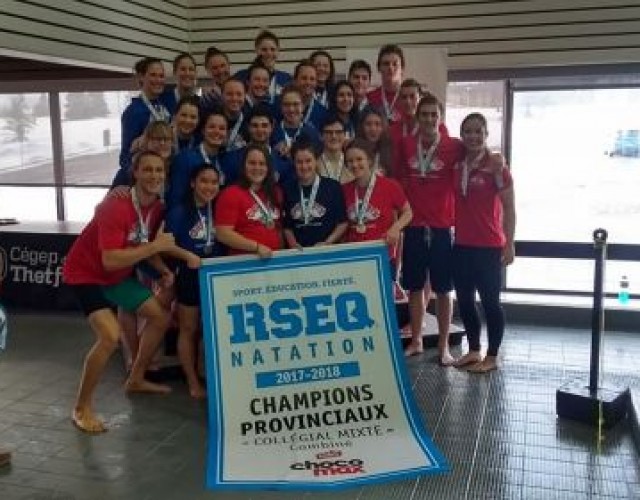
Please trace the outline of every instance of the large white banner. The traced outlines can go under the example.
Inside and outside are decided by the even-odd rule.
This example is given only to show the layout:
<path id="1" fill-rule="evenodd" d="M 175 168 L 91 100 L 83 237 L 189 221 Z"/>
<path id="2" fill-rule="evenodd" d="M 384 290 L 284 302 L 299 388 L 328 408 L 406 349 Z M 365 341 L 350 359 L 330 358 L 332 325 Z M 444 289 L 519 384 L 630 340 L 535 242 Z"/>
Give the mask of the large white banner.
<path id="1" fill-rule="evenodd" d="M 345 245 L 281 252 L 267 260 L 244 256 L 206 260 L 200 274 L 209 402 L 209 445 L 207 471 L 207 487 L 219 489 L 307 489 L 357 485 L 370 482 L 392 480 L 447 470 L 447 465 L 426 434 L 415 405 L 405 370 L 405 362 L 397 331 L 387 251 L 382 243 Z"/>

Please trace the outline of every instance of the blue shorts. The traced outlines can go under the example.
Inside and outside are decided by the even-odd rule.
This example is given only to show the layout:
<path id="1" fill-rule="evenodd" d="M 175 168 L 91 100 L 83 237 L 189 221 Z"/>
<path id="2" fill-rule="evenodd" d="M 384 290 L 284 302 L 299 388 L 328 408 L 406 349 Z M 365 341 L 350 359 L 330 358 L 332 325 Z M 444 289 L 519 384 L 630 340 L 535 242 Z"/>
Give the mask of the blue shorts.
<path id="1" fill-rule="evenodd" d="M 452 237 L 451 230 L 446 228 L 408 227 L 404 231 L 402 270 L 402 284 L 405 289 L 411 292 L 423 290 L 428 278 L 432 289 L 436 294 L 448 293 L 453 290 L 452 277 Z"/>

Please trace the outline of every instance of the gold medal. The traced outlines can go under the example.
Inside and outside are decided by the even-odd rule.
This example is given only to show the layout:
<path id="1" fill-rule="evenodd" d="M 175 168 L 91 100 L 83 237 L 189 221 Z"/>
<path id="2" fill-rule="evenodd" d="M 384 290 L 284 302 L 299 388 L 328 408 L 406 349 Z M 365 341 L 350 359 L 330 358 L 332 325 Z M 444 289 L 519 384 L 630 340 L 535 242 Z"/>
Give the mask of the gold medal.
<path id="1" fill-rule="evenodd" d="M 366 226 L 364 223 L 360 223 L 356 225 L 356 231 L 357 233 L 362 234 L 366 232 Z"/>
<path id="2" fill-rule="evenodd" d="M 266 220 L 264 224 L 266 228 L 271 229 L 273 229 L 275 226 L 275 224 L 273 220 Z"/>

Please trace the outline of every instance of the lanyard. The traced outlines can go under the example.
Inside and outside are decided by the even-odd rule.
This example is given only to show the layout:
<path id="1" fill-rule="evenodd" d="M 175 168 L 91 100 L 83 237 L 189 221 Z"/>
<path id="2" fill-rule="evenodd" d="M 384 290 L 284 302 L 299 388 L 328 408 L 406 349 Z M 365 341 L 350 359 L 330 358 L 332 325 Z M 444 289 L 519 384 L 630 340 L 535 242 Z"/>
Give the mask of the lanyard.
<path id="1" fill-rule="evenodd" d="M 308 106 L 303 120 L 303 124 L 307 124 L 309 121 L 311 117 L 316 101 L 315 96 L 314 96 Z"/>
<path id="2" fill-rule="evenodd" d="M 315 96 L 319 103 L 325 107 L 327 107 L 328 99 L 328 92 L 326 88 L 319 91 L 316 91 Z"/>
<path id="3" fill-rule="evenodd" d="M 469 179 L 472 174 L 484 161 L 487 156 L 487 150 L 485 150 L 469 162 L 466 158 L 462 163 L 461 180 L 461 192 L 463 197 L 466 197 L 468 193 Z M 501 172 L 496 172 L 494 175 L 495 182 L 498 189 L 503 189 L 504 184 Z"/>
<path id="4" fill-rule="evenodd" d="M 404 121 L 402 124 L 402 137 L 404 138 L 410 136 L 414 136 L 417 134 L 418 130 L 418 124 L 416 123 L 411 131 L 409 132 L 406 121 L 405 123 Z"/>
<path id="5" fill-rule="evenodd" d="M 214 229 L 212 223 L 212 202 L 208 200 L 206 208 L 206 215 L 205 217 L 197 207 L 197 211 L 196 209 L 200 222 L 205 230 L 206 240 L 204 251 L 209 254 L 213 246 Z"/>
<path id="6" fill-rule="evenodd" d="M 372 172 L 368 183 L 364 198 L 360 201 L 358 193 L 358 188 L 357 183 L 354 183 L 355 197 L 355 210 L 356 220 L 358 228 L 364 228 L 364 221 L 365 215 L 369 205 L 370 199 L 372 195 L 376 182 L 377 178 L 376 174 Z"/>
<path id="7" fill-rule="evenodd" d="M 284 122 L 281 122 L 281 127 L 287 147 L 291 147 L 292 143 L 293 144 L 300 134 L 304 125 L 304 122 L 301 123 L 297 129 L 293 137 L 289 136 L 284 125 Z"/>
<path id="8" fill-rule="evenodd" d="M 381 91 L 384 110 L 386 116 L 389 121 L 393 121 L 394 115 L 394 107 L 400 93 L 400 87 L 398 88 L 392 101 L 390 105 L 389 104 L 386 97 L 386 93 L 385 89 L 381 85 Z"/>
<path id="9" fill-rule="evenodd" d="M 133 186 L 131 189 L 131 197 L 133 206 L 137 216 L 138 222 L 138 229 L 137 234 L 140 243 L 149 243 L 149 222 L 151 215 L 151 211 L 148 212 L 145 220 L 143 217 L 141 208 L 136 189 Z"/>
<path id="10" fill-rule="evenodd" d="M 152 103 L 146 95 L 141 91 L 140 96 L 142 101 L 145 105 L 153 118 L 153 121 L 163 121 L 168 122 L 170 116 L 168 112 L 165 107 L 161 104 L 156 104 Z"/>
<path id="11" fill-rule="evenodd" d="M 268 228 L 272 228 L 275 226 L 273 214 L 269 207 L 267 207 L 257 194 L 252 190 L 254 189 L 249 189 L 250 194 L 254 200 L 257 204 L 261 212 L 263 224 Z"/>
<path id="12" fill-rule="evenodd" d="M 323 153 L 320 158 L 322 162 L 326 174 L 325 176 L 329 178 L 333 179 L 340 182 L 344 168 L 344 156 L 341 152 L 338 165 L 339 167 L 336 172 L 330 165 L 331 163 L 328 159 L 324 153 Z"/>
<path id="13" fill-rule="evenodd" d="M 420 172 L 421 176 L 425 177 L 424 176 L 433 169 L 433 161 L 438 147 L 440 142 L 440 135 L 438 132 L 435 139 L 429 148 L 426 152 L 423 150 L 422 143 L 422 135 L 418 136 L 417 141 L 418 168 Z"/>
<path id="14" fill-rule="evenodd" d="M 316 175 L 312 186 L 309 198 L 305 199 L 302 185 L 299 186 L 300 190 L 300 200 L 302 213 L 303 215 L 304 225 L 308 225 L 311 219 L 311 214 L 317 195 L 319 189 L 320 181 L 320 176 Z"/>
<path id="15" fill-rule="evenodd" d="M 215 156 L 215 163 L 212 163 L 211 159 L 205 150 L 204 143 L 201 143 L 199 149 L 199 150 L 204 162 L 210 165 L 214 164 L 214 167 L 218 174 L 219 178 L 219 182 L 221 186 L 225 184 L 225 177 L 224 173 L 221 168 L 218 155 Z"/>
<path id="16" fill-rule="evenodd" d="M 269 88 L 269 93 L 271 97 L 271 102 L 273 102 L 275 97 L 275 96 L 280 94 L 281 88 L 277 83 L 277 74 L 274 69 L 274 71 L 273 75 L 271 78 Z"/>
<path id="17" fill-rule="evenodd" d="M 366 97 L 362 99 L 359 104 L 358 107 L 359 112 L 361 112 L 367 107 L 368 103 L 368 99 Z"/>
<path id="18" fill-rule="evenodd" d="M 230 149 L 238 149 L 244 146 L 244 144 L 236 144 L 236 140 L 238 139 L 239 132 L 243 122 L 244 117 L 242 112 L 240 112 L 235 124 L 229 135 L 227 143 Z"/>

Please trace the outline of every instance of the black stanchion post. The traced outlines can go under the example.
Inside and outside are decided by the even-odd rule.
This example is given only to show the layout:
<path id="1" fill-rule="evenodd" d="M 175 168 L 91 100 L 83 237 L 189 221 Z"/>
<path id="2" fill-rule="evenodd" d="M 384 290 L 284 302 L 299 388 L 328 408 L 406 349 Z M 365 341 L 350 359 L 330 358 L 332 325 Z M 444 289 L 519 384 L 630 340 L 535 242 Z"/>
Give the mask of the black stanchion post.
<path id="1" fill-rule="evenodd" d="M 604 288 L 604 270 L 607 248 L 607 232 L 603 229 L 598 229 L 593 233 L 595 254 L 594 292 L 593 297 L 592 322 L 591 355 L 589 386 L 589 392 L 593 394 L 597 393 L 599 382 L 602 336 L 602 332 L 604 329 L 604 310 L 603 306 Z"/>
<path id="2" fill-rule="evenodd" d="M 592 425 L 598 425 L 601 417 L 603 427 L 610 427 L 626 416 L 631 403 L 629 387 L 623 388 L 611 386 L 603 386 L 600 381 L 600 365 L 602 345 L 602 333 L 604 329 L 604 284 L 607 238 L 607 232 L 603 229 L 596 229 L 593 234 L 594 242 L 594 258 L 595 262 L 591 349 L 589 381 L 587 386 L 583 379 L 574 380 L 566 383 L 556 391 L 556 412 L 559 417 L 580 421 Z"/>

